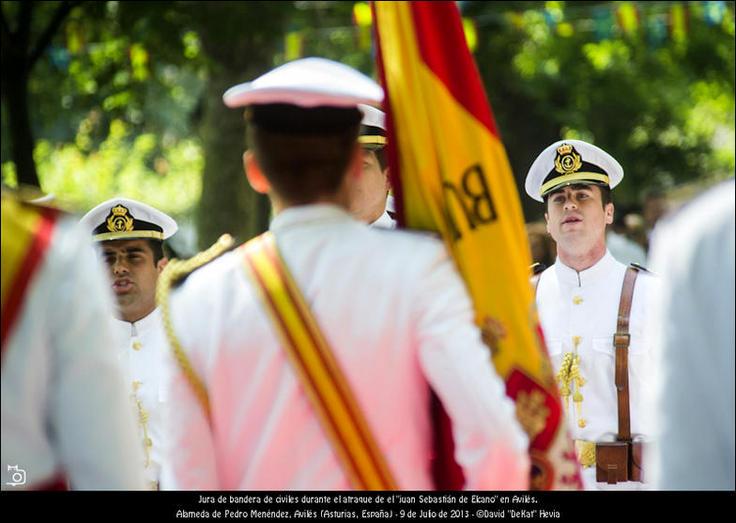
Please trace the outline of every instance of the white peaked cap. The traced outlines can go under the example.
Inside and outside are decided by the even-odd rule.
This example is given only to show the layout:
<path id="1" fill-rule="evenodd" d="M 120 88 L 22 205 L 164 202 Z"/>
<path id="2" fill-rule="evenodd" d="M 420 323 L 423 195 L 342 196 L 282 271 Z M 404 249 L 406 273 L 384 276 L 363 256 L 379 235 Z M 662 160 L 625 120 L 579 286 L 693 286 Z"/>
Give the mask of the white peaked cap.
<path id="1" fill-rule="evenodd" d="M 127 198 L 117 197 L 101 203 L 85 214 L 80 221 L 80 225 L 90 233 L 95 241 L 151 238 L 149 239 L 163 240 L 167 239 L 177 232 L 178 228 L 177 224 L 170 216 L 147 204 Z"/>
<path id="2" fill-rule="evenodd" d="M 325 58 L 311 57 L 289 62 L 263 75 L 252 81 L 236 85 L 228 89 L 223 96 L 224 104 L 232 108 L 258 104 L 289 104 L 307 108 L 320 106 L 353 107 L 360 103 L 371 104 L 380 104 L 384 97 L 382 88 L 373 79 L 348 66 Z"/>
<path id="3" fill-rule="evenodd" d="M 583 141 L 570 139 L 558 141 L 550 145 L 542 151 L 534 161 L 529 170 L 525 182 L 525 190 L 529 196 L 540 202 L 544 201 L 543 196 L 560 187 L 575 184 L 596 184 L 606 186 L 612 189 L 620 183 L 624 175 L 623 167 L 609 153 L 594 145 Z"/>
<path id="4" fill-rule="evenodd" d="M 359 104 L 358 109 L 363 113 L 363 117 L 360 123 L 365 126 L 375 127 L 386 130 L 385 123 L 385 113 L 379 109 L 370 105 L 364 104 Z"/>

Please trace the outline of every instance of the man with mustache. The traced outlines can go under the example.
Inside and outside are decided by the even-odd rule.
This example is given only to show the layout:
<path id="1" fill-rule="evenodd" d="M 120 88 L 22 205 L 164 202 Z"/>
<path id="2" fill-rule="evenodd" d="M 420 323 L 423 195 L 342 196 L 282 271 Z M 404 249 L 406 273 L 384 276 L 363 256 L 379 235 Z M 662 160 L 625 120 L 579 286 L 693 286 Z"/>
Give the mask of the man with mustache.
<path id="1" fill-rule="evenodd" d="M 623 168 L 613 157 L 598 147 L 580 140 L 564 140 L 549 145 L 535 160 L 527 174 L 525 190 L 533 199 L 545 203 L 545 219 L 548 232 L 557 244 L 557 260 L 552 266 L 534 278 L 537 305 L 545 337 L 576 446 L 586 488 L 642 489 L 641 442 L 650 431 L 642 414 L 643 398 L 648 395 L 649 379 L 650 340 L 647 322 L 654 279 L 638 266 L 627 267 L 615 260 L 606 247 L 606 226 L 613 222 L 614 214 L 611 191 L 623 179 Z"/>
<path id="2" fill-rule="evenodd" d="M 123 359 L 131 381 L 130 393 L 137 409 L 140 433 L 145 453 L 144 465 L 146 478 L 151 489 L 158 489 L 160 469 L 160 406 L 165 400 L 162 387 L 163 360 L 166 343 L 159 310 L 156 306 L 155 294 L 158 277 L 168 261 L 163 249 L 163 242 L 177 231 L 177 224 L 171 217 L 144 203 L 124 198 L 114 198 L 100 204 L 86 214 L 80 223 L 92 232 L 94 241 L 99 243 L 101 257 L 108 269 L 117 306 L 116 324 L 121 339 L 125 339 Z"/>

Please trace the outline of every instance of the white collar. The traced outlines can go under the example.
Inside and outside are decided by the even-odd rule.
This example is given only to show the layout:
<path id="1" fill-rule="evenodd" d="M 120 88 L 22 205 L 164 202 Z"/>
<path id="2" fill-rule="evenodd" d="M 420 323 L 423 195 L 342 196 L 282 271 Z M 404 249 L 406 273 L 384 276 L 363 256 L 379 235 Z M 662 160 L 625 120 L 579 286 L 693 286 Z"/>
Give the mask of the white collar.
<path id="1" fill-rule="evenodd" d="M 580 287 L 591 285 L 609 276 L 611 272 L 618 263 L 607 249 L 604 256 L 597 262 L 589 268 L 579 272 L 567 266 L 560 260 L 559 256 L 553 266 L 557 275 L 559 281 L 565 284 Z"/>
<path id="2" fill-rule="evenodd" d="M 396 229 L 396 222 L 389 214 L 386 209 L 381 216 L 370 224 L 371 227 L 375 227 L 385 229 Z"/>
<path id="3" fill-rule="evenodd" d="M 275 233 L 297 226 L 309 223 L 340 222 L 351 221 L 352 217 L 345 209 L 335 204 L 329 204 L 321 203 L 296 206 L 285 209 L 275 216 L 270 225 L 269 229 Z"/>
<path id="4" fill-rule="evenodd" d="M 131 336 L 138 336 L 156 327 L 161 321 L 160 310 L 157 306 L 153 311 L 146 316 L 135 322 L 130 322 L 116 318 L 115 319 L 116 323 L 122 327 L 131 329 Z"/>

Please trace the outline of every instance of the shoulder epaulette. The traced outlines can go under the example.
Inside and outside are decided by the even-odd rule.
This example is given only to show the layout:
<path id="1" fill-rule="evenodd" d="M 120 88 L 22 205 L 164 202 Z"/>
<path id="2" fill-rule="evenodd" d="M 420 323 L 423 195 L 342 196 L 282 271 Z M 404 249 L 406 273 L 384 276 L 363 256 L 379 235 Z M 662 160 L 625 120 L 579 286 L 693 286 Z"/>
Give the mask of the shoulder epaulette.
<path id="1" fill-rule="evenodd" d="M 207 249 L 186 260 L 171 259 L 157 281 L 156 298 L 157 305 L 160 307 L 163 327 L 170 346 L 179 365 L 193 389 L 200 403 L 209 418 L 209 405 L 208 394 L 205 384 L 196 373 L 181 345 L 174 331 L 171 320 L 169 304 L 169 295 L 172 286 L 183 279 L 197 269 L 209 263 L 231 249 L 234 245 L 234 240 L 230 235 L 226 234 L 220 237 L 214 245 Z"/>
<path id="2" fill-rule="evenodd" d="M 645 267 L 637 263 L 631 261 L 630 266 L 638 270 L 650 273 L 651 271 Z"/>
<path id="3" fill-rule="evenodd" d="M 196 270 L 208 264 L 230 250 L 234 247 L 234 239 L 228 234 L 223 234 L 214 244 L 207 249 L 198 253 L 192 257 L 185 260 L 175 259 L 171 259 L 167 264 L 159 277 L 157 290 L 164 282 L 170 288 L 182 282 L 188 276 Z"/>

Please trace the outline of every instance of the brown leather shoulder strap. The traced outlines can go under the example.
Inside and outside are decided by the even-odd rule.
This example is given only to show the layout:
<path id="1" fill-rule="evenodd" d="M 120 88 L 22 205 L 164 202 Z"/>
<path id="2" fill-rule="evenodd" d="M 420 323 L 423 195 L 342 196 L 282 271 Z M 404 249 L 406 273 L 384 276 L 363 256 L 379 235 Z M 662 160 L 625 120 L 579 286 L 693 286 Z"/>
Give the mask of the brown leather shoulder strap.
<path id="1" fill-rule="evenodd" d="M 623 282 L 618 312 L 617 327 L 613 342 L 616 352 L 616 360 L 615 383 L 617 391 L 618 405 L 618 441 L 631 441 L 630 418 L 630 407 L 628 369 L 628 349 L 630 344 L 629 323 L 631 307 L 635 283 L 639 270 L 634 267 L 628 267 Z"/>

